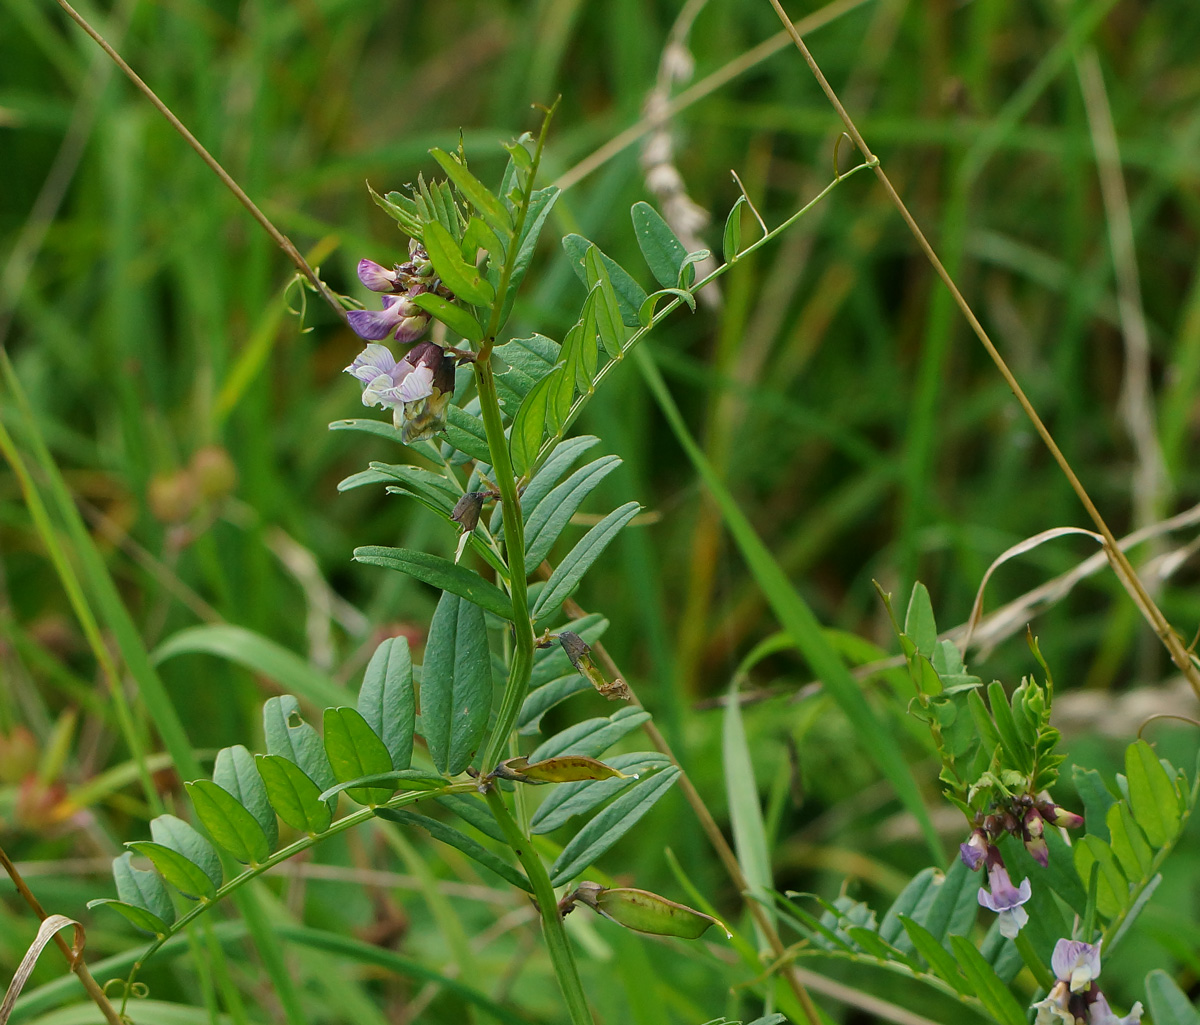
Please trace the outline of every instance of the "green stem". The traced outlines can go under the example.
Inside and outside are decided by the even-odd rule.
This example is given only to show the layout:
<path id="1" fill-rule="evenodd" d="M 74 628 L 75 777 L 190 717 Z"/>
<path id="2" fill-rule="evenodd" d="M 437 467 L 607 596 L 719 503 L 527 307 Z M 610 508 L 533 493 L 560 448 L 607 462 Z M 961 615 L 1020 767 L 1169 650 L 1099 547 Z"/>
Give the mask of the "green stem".
<path id="1" fill-rule="evenodd" d="M 500 491 L 506 557 L 509 569 L 514 628 L 514 646 L 505 689 L 494 729 L 488 740 L 480 765 L 484 772 L 490 771 L 502 758 L 525 695 L 533 662 L 534 640 L 528 604 L 522 512 L 501 417 L 493 370 L 489 361 L 479 360 L 474 363 L 481 413 L 492 458 L 495 481 Z"/>
<path id="2" fill-rule="evenodd" d="M 544 865 L 527 838 L 521 833 L 510 813 L 498 788 L 494 787 L 487 794 L 488 803 L 534 889 L 535 900 L 542 920 L 543 933 L 559 985 L 568 1009 L 572 1025 L 594 1025 L 565 930 L 555 894 Z"/>

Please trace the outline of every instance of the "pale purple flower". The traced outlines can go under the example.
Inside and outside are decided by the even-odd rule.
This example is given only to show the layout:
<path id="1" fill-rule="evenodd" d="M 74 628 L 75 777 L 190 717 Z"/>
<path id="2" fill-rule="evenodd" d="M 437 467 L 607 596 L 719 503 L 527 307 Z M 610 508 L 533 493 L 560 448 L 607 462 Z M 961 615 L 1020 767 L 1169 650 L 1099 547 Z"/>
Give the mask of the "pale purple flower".
<path id="1" fill-rule="evenodd" d="M 1047 843 L 1044 838 L 1045 823 L 1043 817 L 1036 808 L 1030 808 L 1025 815 L 1022 826 L 1023 841 L 1027 850 L 1043 869 L 1048 866 L 1049 854 Z"/>
<path id="2" fill-rule="evenodd" d="M 986 836 L 982 830 L 976 829 L 971 834 L 968 840 L 960 845 L 960 857 L 966 867 L 972 871 L 978 870 L 986 857 L 989 845 Z"/>
<path id="3" fill-rule="evenodd" d="M 400 282 L 400 268 L 397 264 L 391 271 L 377 263 L 368 259 L 361 259 L 358 265 L 357 271 L 359 279 L 368 289 L 378 292 L 394 292 L 402 290 L 403 286 Z"/>
<path id="4" fill-rule="evenodd" d="M 1119 1018 L 1111 1009 L 1103 993 L 1097 990 L 1094 1001 L 1088 1006 L 1088 1025 L 1140 1025 L 1143 1007 L 1140 1001 L 1135 1003 L 1127 1016 Z"/>
<path id="5" fill-rule="evenodd" d="M 1047 800 L 1037 802 L 1037 809 L 1045 820 L 1060 828 L 1080 828 L 1084 823 L 1083 816 L 1069 811 Z"/>
<path id="6" fill-rule="evenodd" d="M 1013 885 L 1003 864 L 998 857 L 993 861 L 989 860 L 988 871 L 990 890 L 981 887 L 978 893 L 978 901 L 980 905 L 997 913 L 1000 933 L 1007 938 L 1014 939 L 1028 920 L 1028 914 L 1021 905 L 1028 901 L 1032 894 L 1030 880 L 1024 879 L 1018 888 Z"/>
<path id="7" fill-rule="evenodd" d="M 402 343 L 415 341 L 425 330 L 430 320 L 430 315 L 409 300 L 408 295 L 419 294 L 415 288 L 405 296 L 385 295 L 382 300 L 383 309 L 379 311 L 359 310 L 348 311 L 347 320 L 351 328 L 362 338 L 372 341 L 380 341 L 390 336 Z"/>
<path id="8" fill-rule="evenodd" d="M 345 370 L 360 381 L 364 387 L 362 399 L 364 405 L 393 409 L 393 424 L 403 430 L 403 440 L 408 443 L 427 439 L 445 427 L 445 412 L 454 388 L 454 359 L 433 342 L 423 342 L 413 347 L 402 360 L 397 361 L 389 349 L 381 344 L 369 344 Z"/>
<path id="9" fill-rule="evenodd" d="M 1100 953 L 1101 943 L 1093 945 L 1082 941 L 1059 939 L 1052 954 L 1051 965 L 1057 979 L 1068 984 L 1072 993 L 1084 992 L 1100 973 L 1101 968 Z"/>

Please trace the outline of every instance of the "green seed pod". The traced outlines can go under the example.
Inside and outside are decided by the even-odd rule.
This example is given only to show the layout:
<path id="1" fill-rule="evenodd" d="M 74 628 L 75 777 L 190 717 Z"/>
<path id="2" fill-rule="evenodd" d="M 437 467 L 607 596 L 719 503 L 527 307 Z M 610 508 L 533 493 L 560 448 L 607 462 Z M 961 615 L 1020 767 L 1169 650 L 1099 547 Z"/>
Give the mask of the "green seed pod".
<path id="1" fill-rule="evenodd" d="M 585 882 L 580 884 L 574 896 L 604 916 L 627 928 L 644 933 L 691 939 L 699 938 L 710 926 L 716 924 L 730 936 L 728 930 L 715 918 L 645 890 L 630 888 L 605 888 L 595 883 Z"/>

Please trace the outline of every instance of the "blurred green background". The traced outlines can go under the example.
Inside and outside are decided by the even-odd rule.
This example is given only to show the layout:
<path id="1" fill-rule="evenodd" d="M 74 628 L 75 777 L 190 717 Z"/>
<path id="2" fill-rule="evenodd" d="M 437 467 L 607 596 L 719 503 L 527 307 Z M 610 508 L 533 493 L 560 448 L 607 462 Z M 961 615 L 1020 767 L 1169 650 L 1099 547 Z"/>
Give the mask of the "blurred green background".
<path id="1" fill-rule="evenodd" d="M 397 544 L 451 554 L 455 538 L 423 510 L 368 488 L 339 495 L 336 482 L 373 460 L 398 458 L 382 441 L 326 429 L 331 420 L 364 415 L 356 383 L 341 372 L 361 343 L 311 296 L 302 319 L 291 266 L 181 139 L 65 16 L 47 0 L 0 1 L 0 332 L 50 450 L 148 650 L 195 623 L 233 623 L 279 643 L 353 691 L 377 639 L 404 630 L 419 647 L 436 595 L 410 580 L 349 561 L 356 544 Z M 427 149 L 464 142 L 476 175 L 493 184 L 503 168 L 499 143 L 537 125 L 529 105 L 562 95 L 543 168 L 564 193 L 508 330 L 562 337 L 584 296 L 554 239 L 580 231 L 647 283 L 626 211 L 640 198 L 662 206 L 663 159 L 712 223 L 697 232 L 715 250 L 740 177 L 769 224 L 778 223 L 831 180 L 840 125 L 794 49 L 766 0 L 391 3 L 119 0 L 112 8 L 78 5 L 333 286 L 369 302 L 353 274 L 358 259 L 402 260 L 406 242 L 368 197 L 433 174 Z M 814 18 L 811 49 L 1117 534 L 1149 526 L 1200 501 L 1195 459 L 1200 371 L 1200 8 L 1193 0 L 1060 2 L 842 0 Z M 648 346 L 706 451 L 772 551 L 855 664 L 895 649 L 871 580 L 905 598 L 914 578 L 929 585 L 942 628 L 965 621 L 986 566 L 1007 547 L 1052 526 L 1087 525 L 1079 505 L 874 180 L 856 175 L 798 225 L 721 279 L 719 301 L 676 316 Z M 716 696 L 744 654 L 778 627 L 633 366 L 626 366 L 594 400 L 578 426 L 625 460 L 592 501 L 598 510 L 635 497 L 650 515 L 620 537 L 576 598 L 612 621 L 605 642 L 718 812 L 724 804 Z M 47 867 L 34 881 L 49 908 L 78 914 L 85 899 L 109 893 L 106 862 L 149 818 L 94 661 L 13 473 L 0 470 L 0 815 L 10 854 Z M 891 895 L 922 862 L 916 836 L 856 745 L 853 728 L 811 687 L 805 665 L 788 652 L 758 665 L 747 686 L 773 697 L 746 710 L 775 849 L 776 885 L 835 893 L 848 871 L 855 896 Z M 283 913 L 330 931 L 364 936 L 451 971 L 549 1021 L 557 1004 L 519 900 L 460 895 L 473 870 L 418 842 L 399 853 L 364 835 L 318 854 L 341 882 L 301 875 L 277 886 Z M 1037 615 L 1032 626 L 1074 716 L 1067 750 L 1104 772 L 1148 712 L 1193 708 L 1172 685 L 1168 658 L 1103 568 Z M 645 942 L 592 925 L 586 982 L 610 1020 L 698 1022 L 754 1004 L 744 976 L 714 953 Z M 279 682 L 210 656 L 178 655 L 160 671 L 200 759 L 221 745 L 257 742 L 259 706 Z M 343 993 L 311 951 L 292 954 L 313 1022 L 462 1020 L 454 995 L 359 965 Z M 670 845 L 700 889 L 732 916 L 738 905 L 680 799 L 673 795 L 608 860 L 680 898 L 662 851 Z M 1127 986 L 1155 964 L 1198 973 L 1194 842 L 1146 916 L 1138 955 L 1110 971 Z M 1200 617 L 1187 524 L 1134 551 L 1138 561 L 1171 557 L 1157 592 L 1170 621 L 1189 640 Z M 1091 540 L 1067 536 L 1004 566 L 988 588 L 988 609 L 1013 600 L 1094 554 Z M 1014 683 L 1032 668 L 1021 621 L 973 670 Z M 155 996 L 204 1005 L 205 969 L 167 962 L 154 978 Z M 25 911 L 0 904 L 0 974 L 12 970 L 33 931 Z M 278 1011 L 252 958 L 233 967 L 254 1021 Z M 422 898 L 367 870 L 442 878 L 454 900 Z M 114 920 L 88 920 L 93 958 L 132 946 Z M 28 459 L 37 445 L 8 387 L 0 413 Z M 656 133 L 643 115 L 654 92 L 683 99 Z M 1154 727 L 1165 754 L 1188 764 L 1193 738 Z M 579 166 L 631 125 L 631 144 Z M 145 710 L 131 691 L 137 727 L 156 751 Z M 562 719 L 608 711 L 585 696 Z M 880 698 L 899 729 L 905 712 L 884 687 Z M 180 793 L 167 771 L 155 779 L 169 805 Z M 491 928 L 498 936 L 471 960 L 465 952 Z M 904 1003 L 894 980 L 870 983 Z M 48 957 L 34 984 L 59 974 Z"/>

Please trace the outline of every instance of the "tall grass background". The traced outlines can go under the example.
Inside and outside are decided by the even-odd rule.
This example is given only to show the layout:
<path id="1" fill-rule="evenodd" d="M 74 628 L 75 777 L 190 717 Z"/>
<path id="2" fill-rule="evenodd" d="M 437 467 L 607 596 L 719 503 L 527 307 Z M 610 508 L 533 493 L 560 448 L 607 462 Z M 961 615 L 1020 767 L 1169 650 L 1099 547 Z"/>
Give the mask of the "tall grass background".
<path id="1" fill-rule="evenodd" d="M 418 646 L 437 595 L 407 578 L 349 562 L 355 544 L 396 544 L 451 554 L 454 542 L 423 510 L 366 488 L 339 495 L 336 482 L 389 450 L 325 425 L 359 413 L 359 387 L 343 373 L 358 340 L 311 297 L 301 318 L 292 268 L 208 170 L 57 7 L 30 0 L 0 2 L 0 237 L 3 241 L 0 332 L 30 406 L 4 387 L 0 414 L 97 625 L 89 639 L 13 460 L 0 479 L 0 829 L 47 907 L 73 915 L 108 888 L 107 860 L 182 794 L 162 750 L 174 716 L 201 766 L 216 748 L 257 738 L 259 704 L 301 671 L 352 691 L 378 638 L 404 630 Z M 843 0 L 808 43 L 1119 536 L 1200 502 L 1195 456 L 1200 370 L 1200 9 L 1193 3 Z M 856 175 L 777 243 L 736 264 L 711 302 L 665 326 L 647 346 L 710 461 L 852 665 L 872 663 L 895 650 L 872 580 L 904 596 L 917 577 L 929 585 L 942 626 L 965 622 L 985 568 L 1006 548 L 1046 528 L 1085 523 L 1078 503 L 873 180 Z M 511 327 L 562 336 L 583 295 L 553 238 L 577 230 L 629 268 L 639 265 L 627 208 L 653 195 L 641 148 L 655 133 L 645 114 L 681 5 L 643 0 L 360 4 L 117 0 L 112 8 L 78 5 L 338 291 L 359 295 L 357 260 L 401 260 L 405 242 L 367 196 L 430 175 L 429 147 L 463 141 L 477 176 L 498 180 L 502 141 L 536 125 L 528 104 L 563 97 L 543 169 L 566 186 Z M 259 893 L 258 916 L 221 916 L 145 975 L 164 1021 L 459 1021 L 467 1011 L 456 992 L 411 965 L 463 980 L 536 1021 L 555 1020 L 557 999 L 530 909 L 422 840 L 364 832 L 335 840 Z M 599 392 L 579 425 L 625 461 L 601 490 L 646 506 L 576 599 L 612 621 L 605 641 L 722 821 L 727 821 L 719 704 L 742 657 L 779 627 L 634 363 Z M 707 0 L 679 42 L 695 66 L 668 88 L 681 102 L 665 124 L 686 192 L 715 222 L 699 233 L 714 249 L 740 177 L 769 224 L 786 217 L 832 178 L 840 123 L 790 46 L 766 0 Z M 778 887 L 883 900 L 923 863 L 920 836 L 802 660 L 784 650 L 752 668 L 745 711 Z M 1103 568 L 1035 615 L 1032 628 L 1057 679 L 1072 760 L 1112 775 L 1116 756 L 1151 711 L 1192 711 L 1159 644 Z M 585 952 L 584 981 L 606 1021 L 690 1022 L 754 1012 L 760 986 L 716 945 L 669 945 L 569 920 Z M 681 879 L 734 919 L 739 902 L 681 799 L 672 795 L 608 859 L 643 885 L 687 899 Z M 1111 976 L 1129 989 L 1152 966 L 1200 976 L 1195 844 L 1183 849 Z M 1168 617 L 1188 639 L 1200 620 L 1188 525 L 1135 549 L 1135 562 L 1169 558 L 1155 591 Z M 1017 598 L 1093 555 L 1092 541 L 1067 536 L 1005 564 L 988 586 L 988 609 Z M 164 504 L 187 501 L 192 456 L 216 446 L 231 457 L 236 486 L 172 523 Z M 233 624 L 232 658 L 185 652 L 151 667 L 144 654 L 197 623 Z M 977 674 L 1013 681 L 1033 667 L 1020 625 L 968 661 Z M 20 905 L 0 902 L 0 971 L 11 972 L 36 928 Z M 932 784 L 935 772 L 884 675 L 867 686 Z M 86 919 L 92 961 L 137 946 L 113 919 Z M 903 982 L 834 970 L 832 978 L 904 1005 Z M 1194 736 L 1154 725 L 1163 752 L 1186 764 Z M 259 940 L 274 930 L 295 991 L 285 993 Z M 257 636 L 299 657 L 248 670 Z M 835 1020 L 870 1021 L 871 1011 L 827 1001 Z M 633 125 L 641 137 L 580 165 Z M 63 974 L 47 956 L 30 988 Z M 564 715 L 604 714 L 582 696 Z M 403 960 L 371 961 L 368 943 Z"/>

